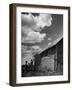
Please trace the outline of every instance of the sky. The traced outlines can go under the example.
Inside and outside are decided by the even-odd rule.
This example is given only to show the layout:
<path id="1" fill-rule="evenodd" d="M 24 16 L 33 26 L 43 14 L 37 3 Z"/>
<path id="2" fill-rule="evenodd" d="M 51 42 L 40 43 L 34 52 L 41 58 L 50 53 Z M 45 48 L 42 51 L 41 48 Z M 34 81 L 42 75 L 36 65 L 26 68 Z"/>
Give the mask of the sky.
<path id="1" fill-rule="evenodd" d="M 23 57 L 25 53 L 29 54 L 32 53 L 34 54 L 40 52 L 49 47 L 53 46 L 53 44 L 57 43 L 63 36 L 63 15 L 57 14 L 40 13 L 24 13 L 24 11 L 21 15 L 21 37 L 22 49 Z"/>

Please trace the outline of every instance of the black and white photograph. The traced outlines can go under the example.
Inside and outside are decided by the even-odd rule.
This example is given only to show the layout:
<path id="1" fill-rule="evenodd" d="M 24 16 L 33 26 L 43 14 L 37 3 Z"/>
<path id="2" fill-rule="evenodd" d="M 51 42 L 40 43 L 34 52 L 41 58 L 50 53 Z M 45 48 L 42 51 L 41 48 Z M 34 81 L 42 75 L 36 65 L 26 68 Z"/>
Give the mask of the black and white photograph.
<path id="1" fill-rule="evenodd" d="M 69 83 L 70 81 L 70 9 L 69 7 L 55 6 L 41 5 L 23 4 L 11 4 L 10 9 L 10 36 L 10 50 L 11 48 L 10 57 L 10 84 L 16 86 L 25 85 L 23 86 L 30 85 L 37 85 L 50 84 L 65 83 Z"/>
<path id="2" fill-rule="evenodd" d="M 22 69 L 21 74 L 21 76 L 24 77 L 43 76 L 50 76 L 63 75 L 63 15 L 61 14 L 56 14 L 40 13 L 28 13 L 22 12 L 21 15 L 21 71 Z"/>

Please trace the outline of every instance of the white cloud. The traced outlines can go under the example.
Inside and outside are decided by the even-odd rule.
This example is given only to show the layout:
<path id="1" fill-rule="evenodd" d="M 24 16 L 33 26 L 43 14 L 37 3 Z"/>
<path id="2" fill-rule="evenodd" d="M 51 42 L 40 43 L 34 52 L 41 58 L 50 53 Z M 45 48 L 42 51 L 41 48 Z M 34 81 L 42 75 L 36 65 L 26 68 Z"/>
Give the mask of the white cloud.
<path id="1" fill-rule="evenodd" d="M 49 26 L 47 27 L 51 26 L 52 22 L 51 23 L 52 19 L 52 18 L 50 14 L 40 14 L 37 18 L 36 16 L 36 20 L 37 24 L 36 22 L 37 27 L 45 28 L 43 27 L 47 26 Z"/>
<path id="2" fill-rule="evenodd" d="M 22 42 L 27 43 L 38 43 L 42 41 L 42 39 L 43 41 L 46 35 L 45 33 L 40 33 L 40 32 L 42 29 L 43 28 L 46 26 L 49 26 L 47 27 L 51 26 L 52 22 L 51 24 L 52 18 L 50 14 L 41 14 L 38 16 L 34 16 L 31 14 L 22 14 L 22 18 L 21 16 L 22 20 Z"/>
<path id="3" fill-rule="evenodd" d="M 42 39 L 43 41 L 46 35 L 45 33 L 36 32 L 31 29 L 32 28 L 26 27 L 22 27 L 22 33 L 26 34 L 26 37 L 25 35 L 23 36 L 22 37 L 22 42 L 27 43 L 38 43 L 42 41 Z"/>
<path id="4" fill-rule="evenodd" d="M 22 26 L 26 26 L 30 27 L 35 31 L 41 31 L 41 28 L 44 28 L 45 26 L 49 26 L 47 27 L 51 26 L 52 22 L 52 16 L 49 14 L 45 14 L 41 13 L 43 14 L 38 14 L 40 15 L 35 17 L 31 14 L 22 14 L 21 18 L 22 20 Z"/>
<path id="5" fill-rule="evenodd" d="M 41 34 L 38 32 L 30 31 L 32 32 L 28 33 L 27 37 L 25 39 L 26 44 L 28 42 L 32 43 L 41 42 L 44 38 L 46 35 L 47 34 Z"/>

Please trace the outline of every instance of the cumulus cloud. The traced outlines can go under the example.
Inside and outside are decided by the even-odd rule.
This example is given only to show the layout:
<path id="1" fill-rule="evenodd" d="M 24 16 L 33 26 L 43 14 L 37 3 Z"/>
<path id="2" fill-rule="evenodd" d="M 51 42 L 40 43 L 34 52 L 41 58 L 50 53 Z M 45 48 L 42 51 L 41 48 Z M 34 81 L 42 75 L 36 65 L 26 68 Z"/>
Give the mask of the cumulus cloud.
<path id="1" fill-rule="evenodd" d="M 46 35 L 47 34 L 41 34 L 38 32 L 30 31 L 32 32 L 28 33 L 26 37 L 24 37 L 24 42 L 27 43 L 38 43 L 42 41 Z"/>
<path id="2" fill-rule="evenodd" d="M 38 31 L 39 30 L 40 32 L 41 28 L 44 28 L 45 26 L 49 26 L 47 27 L 51 26 L 52 22 L 52 18 L 51 14 L 45 14 L 43 13 L 38 15 L 40 16 L 33 16 L 33 15 L 29 13 L 30 14 L 22 14 L 21 17 L 22 22 L 22 26 L 27 26 L 32 28 L 33 30 Z"/>
<path id="3" fill-rule="evenodd" d="M 36 32 L 34 31 L 30 28 L 26 26 L 24 27 L 22 27 L 22 42 L 27 43 L 38 43 L 42 41 L 42 39 L 43 41 L 46 35 L 45 33 Z"/>
<path id="4" fill-rule="evenodd" d="M 35 18 L 35 19 L 37 23 L 36 22 L 37 27 L 45 28 L 43 27 L 47 26 L 49 26 L 47 27 L 51 26 L 52 22 L 52 18 L 50 14 L 40 14 L 39 16 Z"/>
<path id="5" fill-rule="evenodd" d="M 22 42 L 27 43 L 39 43 L 43 40 L 45 40 L 43 39 L 47 36 L 46 35 L 45 33 L 40 33 L 40 32 L 46 25 L 47 27 L 51 26 L 52 22 L 51 24 L 52 18 L 50 14 L 39 14 L 38 16 L 34 16 L 31 14 L 22 14 L 21 18 L 22 20 Z"/>

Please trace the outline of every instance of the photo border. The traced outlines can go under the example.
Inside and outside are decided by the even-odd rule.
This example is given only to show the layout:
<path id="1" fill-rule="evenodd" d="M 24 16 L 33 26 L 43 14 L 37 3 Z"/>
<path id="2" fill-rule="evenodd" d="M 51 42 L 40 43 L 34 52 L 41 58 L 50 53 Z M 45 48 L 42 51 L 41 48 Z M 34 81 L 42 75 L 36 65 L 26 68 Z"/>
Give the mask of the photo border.
<path id="1" fill-rule="evenodd" d="M 26 86 L 35 85 L 39 85 L 54 84 L 65 83 L 69 83 L 70 81 L 70 7 L 60 6 L 55 6 L 45 5 L 41 5 L 27 4 L 21 4 L 13 3 L 12 5 L 11 3 L 9 7 L 11 8 L 9 8 L 10 12 L 10 35 L 9 33 L 10 37 L 10 50 L 9 48 L 10 52 L 10 62 L 9 63 L 10 67 L 9 72 L 10 70 L 9 77 L 9 84 L 12 86 Z M 24 7 L 39 8 L 44 8 L 57 9 L 61 9 L 68 10 L 68 80 L 66 81 L 60 81 L 46 82 L 40 82 L 36 83 L 38 82 L 34 83 L 16 83 L 16 8 L 19 7 Z"/>

